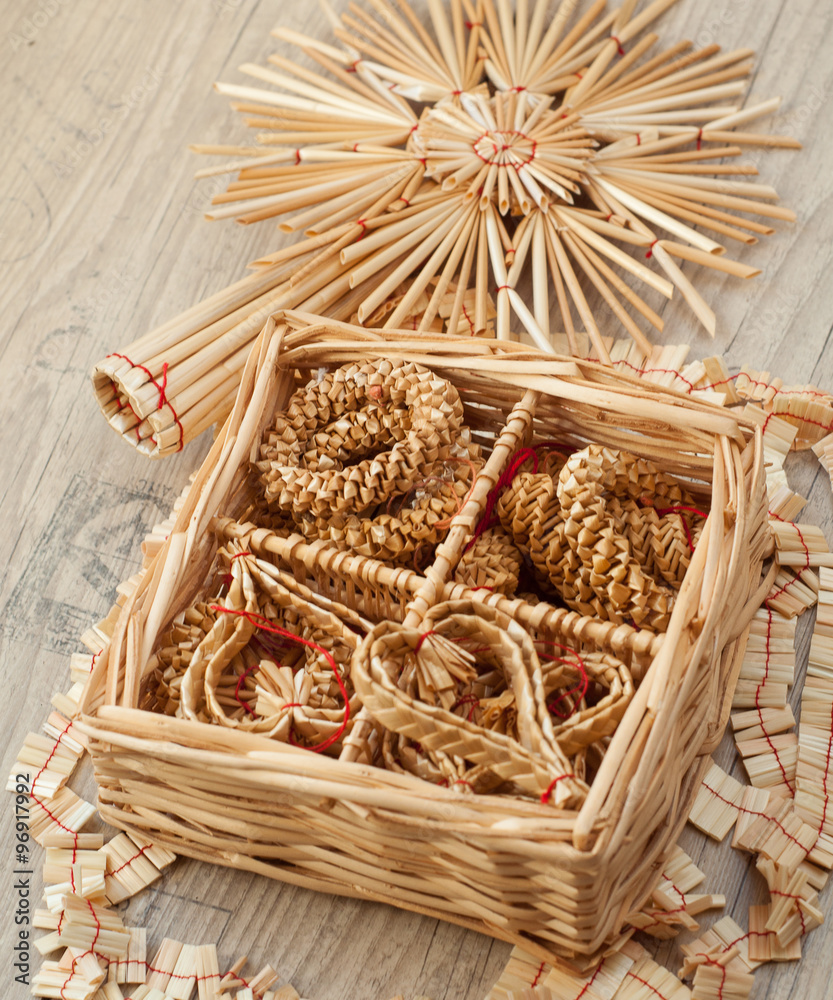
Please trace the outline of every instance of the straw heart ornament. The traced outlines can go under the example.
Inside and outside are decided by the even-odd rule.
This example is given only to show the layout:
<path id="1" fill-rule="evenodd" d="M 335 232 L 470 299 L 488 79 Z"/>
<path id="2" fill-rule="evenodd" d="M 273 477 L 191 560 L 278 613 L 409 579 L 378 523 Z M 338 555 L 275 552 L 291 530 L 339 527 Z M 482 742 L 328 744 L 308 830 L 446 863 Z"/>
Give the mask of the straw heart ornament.
<path id="1" fill-rule="evenodd" d="M 323 5 L 335 38 L 331 43 L 278 27 L 274 35 L 299 55 L 271 55 L 268 67 L 245 63 L 240 70 L 256 84 L 218 83 L 256 137 L 254 144 L 196 145 L 191 148 L 215 158 L 197 177 L 234 175 L 226 191 L 215 196 L 207 217 L 249 224 L 272 219 L 302 238 L 254 260 L 252 274 L 103 360 L 94 370 L 94 386 L 105 416 L 124 438 L 152 457 L 172 453 L 228 411 L 249 347 L 270 312 L 295 307 L 368 324 L 383 309 L 385 328 L 414 328 L 488 331 L 492 296 L 496 297 L 495 333 L 501 339 L 525 336 L 549 352 L 562 330 L 574 355 L 586 331 L 596 357 L 610 363 L 602 332 L 611 321 L 623 327 L 645 354 L 650 353 L 649 329 L 664 329 L 658 305 L 678 293 L 712 336 L 718 321 L 683 262 L 748 279 L 759 271 L 725 255 L 725 240 L 748 245 L 773 231 L 772 222 L 794 220 L 772 187 L 754 182 L 755 164 L 732 161 L 748 146 L 797 148 L 792 139 L 747 130 L 751 123 L 778 108 L 777 99 L 743 108 L 745 80 L 754 68 L 748 48 L 722 54 L 716 44 L 697 49 L 685 40 L 662 50 L 652 25 L 676 0 L 656 0 L 638 11 L 635 0 L 609 12 L 602 0 L 586 7 L 575 0 L 511 4 L 504 0 L 431 0 L 423 13 L 402 0 L 354 2 L 341 19 Z"/>

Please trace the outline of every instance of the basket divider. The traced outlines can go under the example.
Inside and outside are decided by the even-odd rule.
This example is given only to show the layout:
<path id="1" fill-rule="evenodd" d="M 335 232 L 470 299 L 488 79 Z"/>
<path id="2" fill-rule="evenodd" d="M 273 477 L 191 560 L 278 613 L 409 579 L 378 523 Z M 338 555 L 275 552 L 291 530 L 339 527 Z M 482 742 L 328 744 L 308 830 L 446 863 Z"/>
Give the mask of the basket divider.
<path id="1" fill-rule="evenodd" d="M 531 429 L 536 405 L 541 393 L 528 389 L 521 400 L 514 406 L 485 466 L 478 474 L 469 498 L 452 522 L 445 540 L 437 547 L 434 563 L 425 571 L 425 579 L 409 603 L 403 623 L 403 627 L 418 628 L 427 611 L 437 600 L 461 554 L 465 542 L 472 534 L 490 492 L 495 486 L 508 459 L 519 447 Z M 339 760 L 356 761 L 361 746 L 371 729 L 370 713 L 362 706 L 352 732 L 345 742 Z"/>

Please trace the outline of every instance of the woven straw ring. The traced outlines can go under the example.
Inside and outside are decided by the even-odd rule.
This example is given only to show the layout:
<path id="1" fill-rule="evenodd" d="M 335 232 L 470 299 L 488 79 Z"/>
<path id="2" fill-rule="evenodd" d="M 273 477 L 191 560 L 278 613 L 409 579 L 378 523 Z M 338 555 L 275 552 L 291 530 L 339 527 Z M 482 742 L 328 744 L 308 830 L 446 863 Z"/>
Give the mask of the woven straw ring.
<path id="1" fill-rule="evenodd" d="M 386 500 L 392 494 L 407 492 L 412 483 L 432 473 L 432 467 L 450 451 L 460 431 L 464 411 L 458 394 L 452 385 L 422 366 L 399 360 L 384 359 L 340 367 L 293 394 L 285 411 L 276 415 L 272 429 L 265 436 L 258 465 L 269 504 L 297 513 L 328 514 L 348 510 L 358 513 Z"/>
<path id="2" fill-rule="evenodd" d="M 545 474 L 519 473 L 497 506 L 502 524 L 522 550 L 528 552 L 539 578 L 553 587 L 571 608 L 618 623 L 629 619 L 641 627 L 665 630 L 675 596 L 702 528 L 703 515 L 673 478 L 659 471 L 653 463 L 625 451 L 592 445 L 568 457 L 556 480 Z"/>

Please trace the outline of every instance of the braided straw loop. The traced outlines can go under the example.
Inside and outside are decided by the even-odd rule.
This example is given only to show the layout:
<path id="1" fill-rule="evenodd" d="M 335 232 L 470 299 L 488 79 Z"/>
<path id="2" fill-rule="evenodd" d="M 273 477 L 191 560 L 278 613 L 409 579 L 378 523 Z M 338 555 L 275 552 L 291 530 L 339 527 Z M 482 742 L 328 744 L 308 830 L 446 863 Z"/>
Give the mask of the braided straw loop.
<path id="1" fill-rule="evenodd" d="M 268 501 L 284 508 L 321 515 L 346 510 L 360 511 L 382 502 L 392 493 L 406 493 L 416 474 L 427 475 L 453 446 L 462 423 L 463 409 L 457 392 L 422 365 L 386 359 L 347 365 L 327 374 L 295 393 L 284 412 L 279 413 L 261 448 L 260 470 Z"/>
<path id="2" fill-rule="evenodd" d="M 368 633 L 352 660 L 352 676 L 359 698 L 375 720 L 387 729 L 415 741 L 433 753 L 463 758 L 475 766 L 480 765 L 539 799 L 552 784 L 552 801 L 561 808 L 577 807 L 586 795 L 586 786 L 574 778 L 571 765 L 554 738 L 553 726 L 544 699 L 545 688 L 542 667 L 530 635 L 499 610 L 468 601 L 452 601 L 435 606 L 425 622 L 426 632 L 390 623 L 381 623 Z M 421 668 L 428 672 L 446 662 L 449 642 L 446 633 L 488 648 L 493 668 L 499 671 L 514 694 L 517 711 L 517 738 L 487 729 L 453 713 L 442 705 L 442 678 L 434 691 L 439 705 L 425 699 L 430 693 L 430 682 L 417 682 L 423 697 L 410 693 L 399 681 L 408 669 L 419 671 L 420 659 L 429 663 Z"/>

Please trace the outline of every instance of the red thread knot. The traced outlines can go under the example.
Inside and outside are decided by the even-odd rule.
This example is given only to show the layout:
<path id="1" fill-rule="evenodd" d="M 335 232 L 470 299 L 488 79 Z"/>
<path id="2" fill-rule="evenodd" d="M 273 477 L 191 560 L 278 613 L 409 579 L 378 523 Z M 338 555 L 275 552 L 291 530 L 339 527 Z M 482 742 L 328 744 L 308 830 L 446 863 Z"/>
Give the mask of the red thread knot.
<path id="1" fill-rule="evenodd" d="M 133 367 L 143 371 L 147 376 L 150 383 L 155 387 L 159 394 L 157 410 L 161 410 L 166 405 L 169 409 L 179 432 L 179 440 L 177 451 L 183 450 L 184 442 L 184 428 L 174 408 L 166 395 L 167 384 L 168 362 L 163 363 L 161 375 L 162 379 L 161 386 L 146 366 L 132 362 L 127 356 L 113 352 L 110 356 L 117 357 L 123 360 Z M 134 414 L 139 419 L 129 402 L 125 404 Z M 137 439 L 142 440 L 137 426 L 136 431 Z M 157 444 L 151 434 L 150 439 L 152 443 Z"/>
<path id="2" fill-rule="evenodd" d="M 323 656 L 332 671 L 344 703 L 344 714 L 343 719 L 333 734 L 321 742 L 303 747 L 314 752 L 322 752 L 331 746 L 341 738 L 347 727 L 350 717 L 349 695 L 335 660 L 330 652 L 312 641 L 273 624 L 262 615 L 255 612 L 234 609 L 215 604 L 210 606 L 210 610 L 220 613 L 224 613 L 247 619 L 257 629 L 266 631 L 292 643 L 297 643 Z M 235 697 L 238 697 L 240 688 L 248 674 L 259 667 L 259 663 L 244 672 L 238 680 Z M 242 706 L 254 715 L 247 703 L 238 698 Z M 293 745 L 299 746 L 290 732 L 289 739 Z"/>
<path id="3" fill-rule="evenodd" d="M 415 647 L 414 648 L 414 655 L 417 655 L 423 643 L 429 636 L 437 634 L 434 630 L 430 630 L 420 635 Z"/>
<path id="4" fill-rule="evenodd" d="M 653 240 L 645 256 L 647 260 L 653 256 L 653 247 L 659 242 L 659 238 Z"/>
<path id="5" fill-rule="evenodd" d="M 554 788 L 561 781 L 570 778 L 574 778 L 574 775 L 570 774 L 562 774 L 551 781 L 546 790 L 541 794 L 541 804 L 545 804 L 548 802 Z"/>

